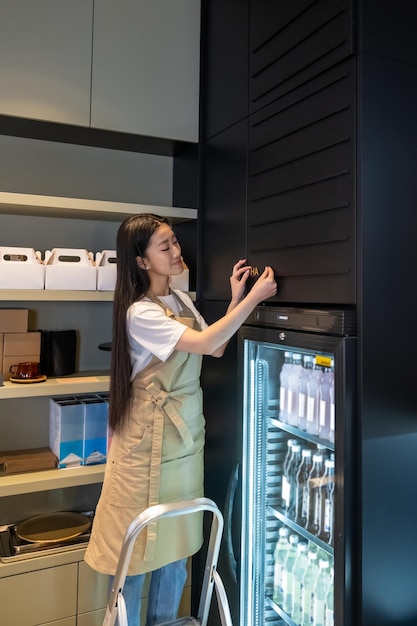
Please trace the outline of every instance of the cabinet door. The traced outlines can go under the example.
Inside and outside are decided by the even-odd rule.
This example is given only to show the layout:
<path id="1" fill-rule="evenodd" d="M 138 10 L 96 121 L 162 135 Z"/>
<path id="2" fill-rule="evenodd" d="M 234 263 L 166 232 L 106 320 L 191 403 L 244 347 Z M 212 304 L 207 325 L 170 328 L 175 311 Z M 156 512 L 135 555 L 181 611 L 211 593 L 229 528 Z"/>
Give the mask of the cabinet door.
<path id="1" fill-rule="evenodd" d="M 94 33 L 92 79 L 91 127 L 96 128 L 194 142 L 198 141 L 200 15 L 200 3 L 195 0 L 118 0 L 95 0 L 94 13 Z"/>
<path id="2" fill-rule="evenodd" d="M 2 0 L 0 10 L 0 114 L 79 125 L 88 126 L 90 110 L 92 25 L 93 0 L 19 0 Z"/>
<path id="3" fill-rule="evenodd" d="M 73 623 L 70 619 L 76 615 L 77 599 L 77 563 L 27 573 L 0 579 L 0 623 L 9 626 L 38 626 L 45 623 L 64 619 L 63 626 L 68 626 Z"/>
<path id="4" fill-rule="evenodd" d="M 78 613 L 82 614 L 106 607 L 108 595 L 109 576 L 97 573 L 84 562 L 79 562 L 79 569 L 78 602 Z"/>

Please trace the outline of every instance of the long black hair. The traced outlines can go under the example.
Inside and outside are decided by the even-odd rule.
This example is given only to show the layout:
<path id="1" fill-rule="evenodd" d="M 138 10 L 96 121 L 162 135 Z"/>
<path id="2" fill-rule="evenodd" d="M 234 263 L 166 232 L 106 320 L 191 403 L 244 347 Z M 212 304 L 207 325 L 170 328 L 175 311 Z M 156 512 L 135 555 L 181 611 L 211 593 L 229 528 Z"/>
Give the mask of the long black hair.
<path id="1" fill-rule="evenodd" d="M 140 268 L 137 262 L 137 257 L 144 257 L 151 237 L 160 225 L 169 222 L 166 218 L 149 213 L 132 216 L 126 219 L 119 228 L 116 241 L 117 267 L 117 276 L 114 297 L 110 385 L 109 420 L 110 427 L 115 431 L 121 430 L 127 418 L 130 398 L 130 386 L 131 364 L 126 318 L 128 308 L 136 301 L 142 298 L 149 291 L 150 283 L 147 271 Z"/>

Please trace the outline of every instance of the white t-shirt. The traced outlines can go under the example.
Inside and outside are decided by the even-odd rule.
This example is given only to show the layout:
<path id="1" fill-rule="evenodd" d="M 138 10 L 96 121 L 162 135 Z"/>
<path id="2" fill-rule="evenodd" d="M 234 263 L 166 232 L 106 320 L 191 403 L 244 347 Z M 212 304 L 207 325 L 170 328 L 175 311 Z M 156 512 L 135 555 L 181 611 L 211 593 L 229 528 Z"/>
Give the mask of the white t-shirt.
<path id="1" fill-rule="evenodd" d="M 132 368 L 131 380 L 149 363 L 153 355 L 165 362 L 174 350 L 175 346 L 187 327 L 187 326 L 176 320 L 168 317 L 161 306 L 145 297 L 132 304 L 127 311 L 127 328 L 129 339 Z M 206 322 L 196 309 L 188 295 L 181 291 L 175 290 L 181 300 L 191 309 L 202 329 L 207 328 Z M 178 316 L 179 311 L 178 302 L 172 294 L 164 296 L 158 298 Z"/>

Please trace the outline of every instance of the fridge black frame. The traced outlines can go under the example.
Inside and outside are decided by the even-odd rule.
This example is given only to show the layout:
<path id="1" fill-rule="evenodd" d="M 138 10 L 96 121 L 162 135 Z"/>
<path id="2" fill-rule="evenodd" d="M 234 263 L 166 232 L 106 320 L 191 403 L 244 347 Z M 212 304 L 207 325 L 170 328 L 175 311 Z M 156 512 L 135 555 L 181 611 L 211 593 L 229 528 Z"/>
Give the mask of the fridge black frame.
<path id="1" fill-rule="evenodd" d="M 357 417 L 358 413 L 357 400 L 357 339 L 352 328 L 339 327 L 332 335 L 331 325 L 318 323 L 317 328 L 304 330 L 301 320 L 293 316 L 290 322 L 285 317 L 282 321 L 266 322 L 267 314 L 266 308 L 260 308 L 241 328 L 238 333 L 238 379 L 241 386 L 238 396 L 238 414 L 241 418 L 238 427 L 237 439 L 238 455 L 238 467 L 242 465 L 243 438 L 244 392 L 243 388 L 244 372 L 244 341 L 264 342 L 289 348 L 334 354 L 337 367 L 335 379 L 336 414 L 336 431 L 335 436 L 337 496 L 335 511 L 334 561 L 335 569 L 335 626 L 353 626 L 357 615 L 355 591 L 358 584 L 354 577 L 359 571 L 356 561 L 358 554 L 357 509 L 359 500 L 357 490 L 358 465 L 360 456 L 358 449 Z M 237 558 L 235 548 L 238 538 L 232 540 L 234 545 L 227 548 L 232 561 L 237 560 L 238 578 L 240 580 L 240 554 Z M 300 435 L 302 431 L 285 424 L 285 429 L 289 434 Z M 226 519 L 236 515 L 236 512 L 226 511 Z M 274 308 L 274 319 L 278 318 L 278 309 Z M 238 489 L 243 490 L 241 475 Z"/>

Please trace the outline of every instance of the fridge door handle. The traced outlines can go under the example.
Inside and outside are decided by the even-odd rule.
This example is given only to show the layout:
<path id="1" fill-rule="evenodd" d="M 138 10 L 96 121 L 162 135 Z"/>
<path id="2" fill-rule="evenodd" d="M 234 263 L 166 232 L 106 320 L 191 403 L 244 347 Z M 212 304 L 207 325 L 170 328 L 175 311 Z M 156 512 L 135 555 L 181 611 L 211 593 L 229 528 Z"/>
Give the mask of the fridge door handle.
<path id="1" fill-rule="evenodd" d="M 225 523 L 226 551 L 229 568 L 235 583 L 237 583 L 237 561 L 235 557 L 234 552 L 232 533 L 232 518 L 236 492 L 239 481 L 239 476 L 240 464 L 237 462 L 233 470 L 232 470 L 228 485 L 226 496 L 224 519 Z"/>

